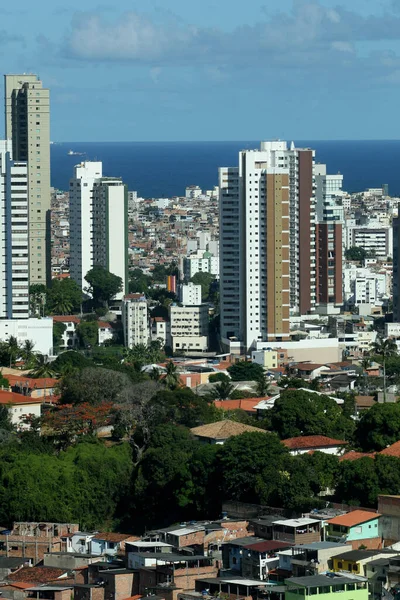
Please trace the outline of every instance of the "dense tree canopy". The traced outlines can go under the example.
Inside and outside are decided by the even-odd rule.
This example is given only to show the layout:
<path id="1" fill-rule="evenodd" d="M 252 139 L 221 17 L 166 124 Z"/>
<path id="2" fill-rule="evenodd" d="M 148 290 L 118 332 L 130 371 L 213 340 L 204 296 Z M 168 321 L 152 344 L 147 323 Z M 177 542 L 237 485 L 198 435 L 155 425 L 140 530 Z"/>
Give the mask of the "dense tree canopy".
<path id="1" fill-rule="evenodd" d="M 361 247 L 354 246 L 346 250 L 345 254 L 346 260 L 363 261 L 367 256 L 367 252 Z"/>
<path id="2" fill-rule="evenodd" d="M 210 288 L 215 279 L 215 276 L 209 273 L 205 272 L 198 272 L 189 280 L 196 285 L 200 285 L 201 287 L 202 300 L 203 302 L 209 299 L 210 293 Z"/>
<path id="3" fill-rule="evenodd" d="M 316 393 L 300 390 L 289 390 L 283 392 L 268 415 L 270 419 L 272 429 L 283 439 L 305 435 L 324 435 L 344 440 L 348 440 L 351 436 L 354 428 L 352 420 L 346 417 L 341 409 L 334 400 L 325 395 L 320 395 Z"/>
<path id="4" fill-rule="evenodd" d="M 90 287 L 90 290 L 93 296 L 93 302 L 96 307 L 104 305 L 108 305 L 110 301 L 116 294 L 122 290 L 122 279 L 116 275 L 99 266 L 95 266 L 86 274 L 85 278 Z"/>
<path id="5" fill-rule="evenodd" d="M 121 401 L 125 394 L 129 392 L 131 385 L 129 378 L 126 374 L 106 369 L 100 368 L 87 367 L 78 372 L 73 373 L 64 377 L 61 386 L 62 398 L 62 402 L 66 404 L 79 404 L 85 402 L 91 405 L 97 405 L 103 402 L 108 402 L 115 403 Z"/>
<path id="6" fill-rule="evenodd" d="M 82 293 L 76 282 L 69 278 L 60 280 L 56 279 L 52 279 L 51 286 L 47 289 L 46 296 L 46 309 L 50 314 L 57 315 L 67 315 L 76 313 L 81 309 Z"/>
<path id="7" fill-rule="evenodd" d="M 228 371 L 230 376 L 233 381 L 259 381 L 264 375 L 264 371 L 262 366 L 256 363 L 249 361 L 240 361 L 228 367 L 227 371 Z"/>
<path id="8" fill-rule="evenodd" d="M 355 436 L 358 443 L 363 450 L 381 450 L 399 440 L 400 438 L 400 403 L 377 403 L 364 413 L 357 425 Z"/>
<path id="9" fill-rule="evenodd" d="M 77 522 L 84 528 L 93 529 L 103 527 L 112 527 L 119 516 L 118 512 L 119 502 L 128 492 L 132 468 L 129 445 L 125 444 L 108 448 L 99 442 L 83 442 L 57 455 L 21 450 L 15 444 L 0 448 L 0 522 L 10 525 L 14 520 L 65 522 Z"/>

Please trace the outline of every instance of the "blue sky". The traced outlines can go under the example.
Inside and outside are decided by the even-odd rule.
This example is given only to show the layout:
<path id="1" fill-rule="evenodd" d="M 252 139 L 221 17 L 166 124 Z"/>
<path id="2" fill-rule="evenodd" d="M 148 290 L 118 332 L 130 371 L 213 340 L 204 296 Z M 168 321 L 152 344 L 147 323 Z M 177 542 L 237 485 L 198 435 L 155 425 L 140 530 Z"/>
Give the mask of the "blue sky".
<path id="1" fill-rule="evenodd" d="M 0 49 L 4 72 L 36 72 L 51 90 L 52 139 L 56 141 L 246 140 L 267 138 L 312 139 L 400 139 L 399 99 L 400 95 L 400 0 L 220 0 L 196 2 L 192 0 L 121 0 L 111 3 L 92 0 L 38 0 L 20 0 L 14 8 L 0 9 Z"/>

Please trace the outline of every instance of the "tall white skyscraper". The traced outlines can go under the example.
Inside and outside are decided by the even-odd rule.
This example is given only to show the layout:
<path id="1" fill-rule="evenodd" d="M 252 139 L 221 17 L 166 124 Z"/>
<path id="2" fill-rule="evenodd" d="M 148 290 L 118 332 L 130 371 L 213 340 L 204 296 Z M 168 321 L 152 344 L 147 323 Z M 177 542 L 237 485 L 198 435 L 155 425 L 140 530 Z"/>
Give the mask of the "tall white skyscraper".
<path id="1" fill-rule="evenodd" d="M 114 298 L 120 301 L 127 292 L 128 278 L 128 213 L 127 206 L 128 200 L 127 187 L 119 178 L 104 177 L 95 181 L 93 189 L 93 265 L 102 267 L 122 279 L 123 284 L 122 291 Z"/>
<path id="2" fill-rule="evenodd" d="M 243 151 L 239 153 L 239 167 L 220 168 L 220 274 L 221 334 L 225 346 L 229 346 L 228 340 L 239 341 L 245 351 L 263 342 L 289 340 L 289 314 L 307 314 L 315 311 L 316 297 L 316 232 L 314 181 L 314 151 L 310 149 L 300 149 L 281 141 L 261 142 L 260 150 Z"/>
<path id="3" fill-rule="evenodd" d="M 79 286 L 83 290 L 88 287 L 85 277 L 88 271 L 92 269 L 93 265 L 93 191 L 95 182 L 102 178 L 102 163 L 85 161 L 75 166 L 74 176 L 70 181 L 69 195 L 70 201 L 70 276 Z"/>
<path id="4" fill-rule="evenodd" d="M 128 216 L 127 205 L 128 199 L 127 188 L 119 178 L 102 177 L 102 163 L 86 161 L 76 166 L 74 176 L 70 181 L 70 268 L 71 278 L 85 291 L 88 286 L 85 277 L 88 271 L 95 266 L 100 266 L 123 279 L 123 289 L 116 299 L 121 300 L 126 291 L 128 276 Z"/>
<path id="5" fill-rule="evenodd" d="M 12 141 L 0 141 L 0 319 L 24 319 L 29 317 L 29 254 L 28 231 L 28 176 L 26 162 L 12 161 Z"/>
<path id="6" fill-rule="evenodd" d="M 37 75 L 16 74 L 18 75 L 5 75 L 5 137 L 12 140 L 12 151 L 14 160 L 28 162 L 29 216 L 29 271 L 30 283 L 40 283 L 45 284 L 51 280 L 51 244 L 50 221 L 51 200 L 50 187 L 50 109 L 49 90 L 44 88 L 42 83 Z"/>

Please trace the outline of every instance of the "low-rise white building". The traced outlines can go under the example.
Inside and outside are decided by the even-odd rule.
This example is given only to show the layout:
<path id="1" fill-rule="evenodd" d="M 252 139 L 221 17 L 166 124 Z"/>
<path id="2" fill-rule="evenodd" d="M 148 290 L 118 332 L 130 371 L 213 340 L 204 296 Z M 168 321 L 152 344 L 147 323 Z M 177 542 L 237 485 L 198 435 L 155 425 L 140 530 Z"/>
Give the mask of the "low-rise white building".
<path id="1" fill-rule="evenodd" d="M 23 423 L 23 419 L 29 415 L 36 418 L 41 418 L 41 409 L 43 398 L 28 396 L 18 393 L 0 390 L 0 405 L 8 407 L 10 418 L 13 425 L 19 429 L 22 430 L 30 429 L 30 423 Z"/>
<path id="2" fill-rule="evenodd" d="M 191 306 L 186 306 L 170 305 L 170 345 L 175 353 L 177 351 L 206 352 L 208 348 L 208 309 L 207 305 Z"/>
<path id="3" fill-rule="evenodd" d="M 52 355 L 53 339 L 53 320 L 50 316 L 45 318 L 11 319 L 0 319 L 0 341 L 7 342 L 11 336 L 17 338 L 19 344 L 23 345 L 28 340 L 32 341 L 34 345 L 33 351 L 47 356 Z"/>
<path id="4" fill-rule="evenodd" d="M 185 306 L 199 306 L 202 302 L 202 296 L 201 285 L 196 285 L 192 282 L 187 283 L 186 285 L 182 284 L 179 287 L 179 299 L 181 303 Z"/>
<path id="5" fill-rule="evenodd" d="M 147 301 L 145 296 L 140 293 L 128 294 L 123 298 L 122 307 L 122 319 L 124 335 L 124 342 L 126 347 L 131 348 L 135 345 L 140 344 L 147 345 L 150 339 L 149 322 L 147 311 Z"/>
<path id="6" fill-rule="evenodd" d="M 53 323 L 61 323 L 65 325 L 65 329 L 61 337 L 61 342 L 59 346 L 61 350 L 79 347 L 80 342 L 77 329 L 81 321 L 79 317 L 75 315 L 58 315 L 53 317 Z M 114 339 L 114 331 L 110 323 L 103 321 L 97 321 L 98 329 L 98 345 L 103 345 L 106 341 Z"/>

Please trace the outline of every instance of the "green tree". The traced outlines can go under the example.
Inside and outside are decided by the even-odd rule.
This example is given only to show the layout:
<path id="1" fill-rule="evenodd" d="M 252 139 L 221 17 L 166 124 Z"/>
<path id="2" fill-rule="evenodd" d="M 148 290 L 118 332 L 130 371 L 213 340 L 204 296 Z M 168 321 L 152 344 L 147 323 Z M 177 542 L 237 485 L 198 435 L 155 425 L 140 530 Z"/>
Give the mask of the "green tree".
<path id="1" fill-rule="evenodd" d="M 227 368 L 232 381 L 259 381 L 264 375 L 264 370 L 262 366 L 256 363 L 249 361 L 240 361 L 235 363 Z"/>
<path id="2" fill-rule="evenodd" d="M 351 505 L 371 507 L 375 507 L 377 502 L 377 498 L 379 491 L 379 483 L 374 461 L 367 457 L 352 461 L 343 461 L 340 463 L 335 496 L 339 502 L 344 502 Z"/>
<path id="3" fill-rule="evenodd" d="M 229 438 L 221 448 L 218 455 L 221 485 L 225 499 L 229 499 L 260 504 L 270 504 L 276 500 L 280 479 L 280 473 L 284 457 L 287 453 L 286 449 L 273 433 L 247 433 Z"/>
<path id="4" fill-rule="evenodd" d="M 60 354 L 52 364 L 55 370 L 63 375 L 67 374 L 71 374 L 71 371 L 81 370 L 88 367 L 93 367 L 93 362 L 78 351 L 69 350 Z"/>
<path id="5" fill-rule="evenodd" d="M 67 328 L 67 327 L 64 323 L 56 321 L 53 321 L 53 348 L 57 349 L 58 348 L 60 347 L 62 340 L 63 335 Z"/>
<path id="6" fill-rule="evenodd" d="M 62 402 L 66 404 L 74 404 L 87 403 L 95 406 L 103 402 L 114 404 L 124 401 L 126 395 L 131 389 L 132 385 L 130 379 L 126 374 L 99 367 L 95 368 L 87 367 L 78 372 L 75 372 L 71 375 L 67 375 L 63 378 L 61 386 Z"/>
<path id="7" fill-rule="evenodd" d="M 167 423 L 156 429 L 150 447 L 145 453 L 138 469 L 138 474 L 134 484 L 134 506 L 132 512 L 133 516 L 138 515 L 140 506 L 140 518 L 136 517 L 135 527 L 143 531 L 147 528 L 165 525 L 171 522 L 208 516 L 218 515 L 220 508 L 218 497 L 218 483 L 215 473 L 215 457 L 218 449 L 208 446 L 204 446 L 193 440 L 187 430 Z M 215 506 L 212 505 L 211 499 L 215 499 Z M 168 505 L 167 514 L 164 508 Z"/>
<path id="8" fill-rule="evenodd" d="M 156 425 L 163 423 L 171 422 L 191 428 L 201 424 L 212 422 L 218 420 L 219 415 L 213 403 L 208 402 L 207 399 L 194 393 L 191 389 L 185 387 L 181 387 L 173 390 L 163 388 L 155 394 L 150 402 L 150 406 L 153 412 L 153 421 Z"/>
<path id="9" fill-rule="evenodd" d="M 22 354 L 22 350 L 19 345 L 16 336 L 10 336 L 6 344 L 7 353 L 9 358 L 9 367 L 15 366 L 15 364 Z"/>
<path id="10" fill-rule="evenodd" d="M 377 341 L 373 343 L 372 348 L 376 355 L 380 356 L 382 360 L 383 368 L 383 372 L 384 402 L 386 402 L 386 362 L 388 358 L 392 357 L 397 355 L 397 349 L 396 342 L 392 338 L 384 339 L 377 339 Z"/>
<path id="11" fill-rule="evenodd" d="M 209 376 L 209 383 L 226 382 L 230 382 L 231 380 L 225 373 L 219 372 Z"/>
<path id="12" fill-rule="evenodd" d="M 257 381 L 257 384 L 256 393 L 258 397 L 262 397 L 266 396 L 271 385 L 270 379 L 268 374 L 264 372 Z"/>
<path id="13" fill-rule="evenodd" d="M 30 340 L 26 340 L 23 345 L 21 351 L 22 357 L 25 363 L 25 367 L 28 368 L 34 364 L 35 360 L 35 355 L 33 351 L 35 344 Z"/>
<path id="14" fill-rule="evenodd" d="M 116 294 L 122 290 L 122 279 L 99 266 L 95 266 L 86 274 L 85 278 L 90 287 L 90 290 L 93 296 L 94 305 L 97 307 L 103 305 L 108 306 L 109 302 Z"/>
<path id="15" fill-rule="evenodd" d="M 69 278 L 61 280 L 53 279 L 50 286 L 47 291 L 46 298 L 46 308 L 50 314 L 57 315 L 67 315 L 79 312 L 82 300 L 82 293 L 76 282 Z"/>
<path id="16" fill-rule="evenodd" d="M 201 287 L 202 300 L 203 302 L 209 299 L 210 291 L 210 287 L 214 280 L 215 280 L 215 276 L 209 273 L 203 272 L 198 272 L 189 280 L 196 285 L 200 285 Z"/>
<path id="17" fill-rule="evenodd" d="M 32 316 L 44 316 L 44 309 L 46 302 L 46 297 L 47 289 L 45 285 L 41 284 L 31 284 L 29 287 L 29 294 L 30 308 Z"/>
<path id="18" fill-rule="evenodd" d="M 162 381 L 167 388 L 171 390 L 175 389 L 180 386 L 181 382 L 179 372 L 177 367 L 175 363 L 170 359 L 166 364 L 165 371 L 165 376 Z"/>
<path id="19" fill-rule="evenodd" d="M 305 435 L 323 435 L 341 439 L 349 439 L 353 431 L 353 421 L 345 417 L 341 409 L 334 400 L 324 395 L 301 390 L 286 390 L 275 402 L 274 407 L 270 410 L 271 427 L 283 439 Z"/>
<path id="20" fill-rule="evenodd" d="M 80 343 L 81 347 L 86 348 L 96 346 L 98 343 L 98 331 L 99 329 L 97 321 L 93 321 L 87 322 L 83 321 L 77 326 L 76 330 Z"/>
<path id="21" fill-rule="evenodd" d="M 345 257 L 347 260 L 360 261 L 360 262 L 364 261 L 367 256 L 367 252 L 363 249 L 365 248 L 353 246 L 345 251 Z"/>
<path id="22" fill-rule="evenodd" d="M 379 484 L 379 490 L 380 494 L 395 495 L 400 495 L 400 460 L 396 457 L 377 454 L 375 457 L 375 468 Z"/>
<path id="23" fill-rule="evenodd" d="M 129 293 L 147 293 L 150 287 L 152 282 L 151 277 L 145 275 L 141 269 L 135 268 L 129 274 Z"/>
<path id="24" fill-rule="evenodd" d="M 360 447 L 365 451 L 374 450 L 379 451 L 394 443 L 400 439 L 400 403 L 389 403 L 383 404 L 377 403 L 362 414 L 361 418 L 357 424 L 355 433 L 355 437 Z"/>
<path id="25" fill-rule="evenodd" d="M 8 406 L 4 405 L 0 405 L 0 431 L 5 431 L 3 430 L 10 432 L 14 430 L 14 427 L 11 420 L 10 411 Z"/>
<path id="26" fill-rule="evenodd" d="M 56 377 L 57 373 L 52 362 L 49 361 L 47 357 L 41 354 L 37 354 L 35 357 L 36 362 L 34 367 L 30 373 L 29 372 L 29 376 L 33 378 L 49 378 Z"/>
<path id="27" fill-rule="evenodd" d="M 229 398 L 232 393 L 234 389 L 234 386 L 229 382 L 231 381 L 221 381 L 216 385 L 214 389 L 219 400 L 225 400 Z"/>

